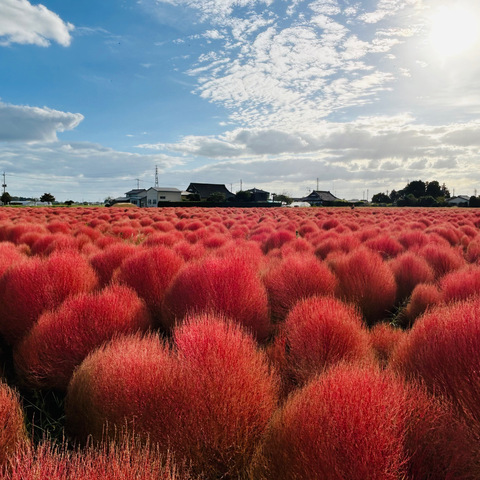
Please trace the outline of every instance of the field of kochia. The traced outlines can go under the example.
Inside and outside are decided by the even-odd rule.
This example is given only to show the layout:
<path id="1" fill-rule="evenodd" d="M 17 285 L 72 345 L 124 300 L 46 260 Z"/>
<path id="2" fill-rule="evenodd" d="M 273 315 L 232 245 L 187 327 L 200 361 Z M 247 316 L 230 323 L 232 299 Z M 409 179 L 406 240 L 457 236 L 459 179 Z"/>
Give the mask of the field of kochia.
<path id="1" fill-rule="evenodd" d="M 0 383 L 0 477 L 8 480 L 205 479 L 295 480 L 480 480 L 480 211 L 472 209 L 362 209 L 325 208 L 219 209 L 183 208 L 143 209 L 107 208 L 0 208 L 0 353 L 3 379 Z"/>

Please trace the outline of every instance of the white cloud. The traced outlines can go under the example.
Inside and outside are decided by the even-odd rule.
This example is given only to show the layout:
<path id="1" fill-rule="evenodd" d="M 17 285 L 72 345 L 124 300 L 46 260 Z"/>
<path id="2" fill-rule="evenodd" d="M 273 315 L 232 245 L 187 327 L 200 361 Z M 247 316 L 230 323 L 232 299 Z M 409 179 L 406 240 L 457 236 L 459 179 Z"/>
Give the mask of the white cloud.
<path id="1" fill-rule="evenodd" d="M 12 105 L 4 103 L 0 101 L 0 141 L 39 142 L 51 142 L 57 140 L 57 132 L 74 129 L 85 118 L 79 113 L 71 113 L 58 111 L 45 107 L 41 108 L 37 107 Z"/>
<path id="2" fill-rule="evenodd" d="M 42 5 L 32 5 L 28 0 L 1 0 L 0 5 L 0 45 L 5 46 L 13 43 L 26 44 L 32 44 L 44 47 L 49 46 L 52 40 L 63 46 L 69 46 L 71 42 L 71 37 L 70 32 L 75 28 L 72 24 L 64 21 L 56 14 Z"/>

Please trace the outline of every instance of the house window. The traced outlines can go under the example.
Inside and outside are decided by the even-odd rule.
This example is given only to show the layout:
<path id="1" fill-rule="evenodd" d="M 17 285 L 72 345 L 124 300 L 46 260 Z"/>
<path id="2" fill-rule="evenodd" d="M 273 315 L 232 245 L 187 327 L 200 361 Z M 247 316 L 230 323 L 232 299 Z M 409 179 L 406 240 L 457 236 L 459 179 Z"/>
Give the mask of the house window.
<path id="1" fill-rule="evenodd" d="M 161 199 L 165 199 L 167 197 L 163 196 L 158 197 Z"/>

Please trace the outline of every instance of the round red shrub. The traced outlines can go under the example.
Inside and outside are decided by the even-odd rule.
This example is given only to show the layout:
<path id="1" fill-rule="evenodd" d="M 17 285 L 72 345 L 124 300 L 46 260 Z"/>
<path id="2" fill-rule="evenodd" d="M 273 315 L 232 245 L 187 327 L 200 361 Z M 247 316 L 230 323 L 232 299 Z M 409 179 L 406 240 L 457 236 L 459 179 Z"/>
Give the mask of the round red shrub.
<path id="1" fill-rule="evenodd" d="M 480 439 L 480 378 L 478 374 L 480 370 L 480 298 L 474 298 L 467 301 L 435 307 L 417 320 L 409 334 L 397 348 L 392 359 L 392 364 L 408 378 L 421 379 L 434 394 L 447 396 L 457 409 L 475 428 Z"/>
<path id="2" fill-rule="evenodd" d="M 408 304 L 404 312 L 404 316 L 407 324 L 411 326 L 417 318 L 425 312 L 428 308 L 438 304 L 441 300 L 442 295 L 437 286 L 432 284 L 419 284 L 414 288 Z"/>
<path id="3" fill-rule="evenodd" d="M 272 318 L 276 322 L 284 320 L 289 311 L 296 302 L 301 299 L 316 295 L 329 295 L 334 293 L 336 286 L 336 279 L 334 275 L 324 263 L 318 260 L 313 255 L 297 254 L 292 254 L 282 260 L 268 271 L 263 278 L 267 291 L 269 300 Z"/>
<path id="4" fill-rule="evenodd" d="M 183 413 L 184 425 L 177 430 L 176 443 L 173 450 L 192 463 L 196 472 L 204 474 L 209 478 L 239 478 L 249 465 L 255 450 L 277 405 L 277 380 L 269 367 L 264 354 L 259 351 L 253 338 L 246 334 L 240 326 L 214 316 L 205 315 L 190 318 L 173 333 L 181 367 L 186 371 L 188 379 L 190 403 Z"/>
<path id="5" fill-rule="evenodd" d="M 161 311 L 166 291 L 172 282 L 173 278 L 184 263 L 183 259 L 172 250 L 161 246 L 141 250 L 125 259 L 114 275 L 114 281 L 127 285 L 136 291 L 137 293 L 146 303 L 156 324 L 161 325 Z"/>
<path id="6" fill-rule="evenodd" d="M 435 273 L 436 277 L 440 277 L 450 272 L 458 269 L 465 265 L 465 262 L 458 250 L 450 246 L 434 245 L 427 245 L 420 250 L 419 254 L 424 257 L 433 269 Z"/>
<path id="7" fill-rule="evenodd" d="M 408 298 L 416 286 L 421 283 L 430 283 L 434 281 L 434 277 L 435 275 L 433 270 L 425 259 L 413 252 L 406 252 L 393 259 L 389 264 L 394 275 L 397 286 L 397 301 L 401 302 Z"/>
<path id="8" fill-rule="evenodd" d="M 125 259 L 134 253 L 138 251 L 138 248 L 131 244 L 121 242 L 112 244 L 89 259 L 91 263 L 97 273 L 101 287 L 107 285 L 110 281 L 114 271 L 118 268 Z"/>
<path id="9" fill-rule="evenodd" d="M 2 314 L 0 318 L 0 332 L 9 343 L 15 343 L 25 336 L 43 311 L 55 308 L 70 295 L 94 290 L 97 286 L 98 280 L 94 271 L 86 259 L 78 254 L 66 252 L 61 254 L 53 254 L 46 259 L 36 258 L 31 258 L 16 265 L 9 269 L 0 280 L 0 307 Z"/>
<path id="10" fill-rule="evenodd" d="M 133 333 L 148 330 L 151 326 L 151 320 L 145 305 L 134 291 L 124 286 L 115 285 L 96 293 L 85 293 L 67 298 L 57 310 L 45 312 L 23 340 L 19 343 L 14 351 L 15 366 L 23 383 L 33 388 L 49 388 L 66 389 L 74 370 L 91 351 L 116 335 Z"/>
<path id="11" fill-rule="evenodd" d="M 356 362 L 368 362 L 373 360 L 373 353 L 370 343 L 368 331 L 364 328 L 361 316 L 352 306 L 347 305 L 332 297 L 312 297 L 301 301 L 291 310 L 280 333 L 275 340 L 277 355 L 281 352 L 284 359 L 283 364 L 280 368 L 284 383 L 284 387 L 287 392 L 293 387 L 304 384 L 317 374 L 321 373 L 330 367 L 343 361 Z"/>
<path id="12" fill-rule="evenodd" d="M 20 250 L 13 244 L 9 242 L 0 242 L 0 278 L 7 270 L 7 269 L 27 258 L 26 256 L 22 254 Z"/>
<path id="13" fill-rule="evenodd" d="M 181 321 L 188 313 L 214 312 L 225 316 L 241 324 L 256 335 L 259 340 L 263 340 L 270 334 L 270 325 L 267 295 L 258 273 L 247 260 L 233 256 L 228 258 L 209 257 L 200 262 L 189 264 L 182 268 L 167 291 L 165 297 L 162 319 L 166 328 L 171 328 L 175 323 Z"/>
<path id="14" fill-rule="evenodd" d="M 266 435 L 254 468 L 253 478 L 279 479 L 306 479 L 395 480 L 403 477 L 405 456 L 403 442 L 407 417 L 406 392 L 403 384 L 392 375 L 388 375 L 372 367 L 357 367 L 341 365 L 314 379 L 302 389 L 289 397 L 285 404 L 274 416 Z"/>
<path id="15" fill-rule="evenodd" d="M 9 459 L 15 456 L 19 448 L 25 446 L 27 439 L 26 430 L 24 424 L 24 417 L 19 398 L 17 394 L 4 382 L 0 380 L 0 468 L 6 464 Z"/>
<path id="16" fill-rule="evenodd" d="M 197 472 L 209 478 L 235 478 L 245 470 L 276 406 L 276 382 L 263 354 L 256 347 L 255 341 L 237 325 L 213 317 L 203 317 L 189 320 L 173 334 L 177 351 L 170 351 L 155 337 L 126 337 L 115 340 L 87 357 L 74 374 L 67 393 L 67 425 L 71 433 L 84 439 L 90 434 L 99 439 L 106 421 L 110 427 L 126 425 L 137 434 L 148 436 L 152 443 L 158 443 L 162 452 L 170 451 L 179 461 L 183 459 Z"/>
<path id="17" fill-rule="evenodd" d="M 338 280 L 338 295 L 348 301 L 356 304 L 360 309 L 366 322 L 371 326 L 387 316 L 393 309 L 396 297 L 396 284 L 394 276 L 388 264 L 383 261 L 380 255 L 364 248 L 360 248 L 344 256 L 336 258 L 332 266 Z"/>
<path id="18" fill-rule="evenodd" d="M 480 295 L 480 266 L 473 267 L 472 267 L 455 271 L 445 275 L 440 282 L 440 287 L 442 295 L 442 300 L 445 302 L 464 300 L 471 296 Z"/>
<path id="19" fill-rule="evenodd" d="M 380 253 L 383 259 L 393 258 L 400 254 L 404 249 L 404 247 L 398 241 L 387 234 L 383 234 L 370 239 L 365 242 L 365 245 L 372 250 L 376 252 Z"/>

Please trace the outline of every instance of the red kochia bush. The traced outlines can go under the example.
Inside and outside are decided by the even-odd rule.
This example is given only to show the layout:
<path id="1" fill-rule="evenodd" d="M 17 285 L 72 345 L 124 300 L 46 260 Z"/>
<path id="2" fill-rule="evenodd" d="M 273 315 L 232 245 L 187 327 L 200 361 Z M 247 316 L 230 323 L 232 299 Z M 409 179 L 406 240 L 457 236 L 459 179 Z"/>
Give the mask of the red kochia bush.
<path id="1" fill-rule="evenodd" d="M 480 295 L 480 267 L 476 266 L 471 266 L 470 268 L 464 269 L 449 273 L 441 279 L 440 286 L 443 301 L 448 302 L 464 300 L 471 296 Z"/>
<path id="2" fill-rule="evenodd" d="M 23 413 L 18 396 L 9 386 L 0 380 L 0 468 L 5 465 L 8 459 L 16 454 L 17 450 L 25 445 L 27 440 L 26 430 L 25 430 Z"/>
<path id="3" fill-rule="evenodd" d="M 144 299 L 149 309 L 156 324 L 161 324 L 161 309 L 164 299 L 166 290 L 170 285 L 174 276 L 183 264 L 183 259 L 170 249 L 162 246 L 158 246 L 147 249 L 143 249 L 125 259 L 115 274 L 113 279 L 119 282 L 125 284 L 134 289 L 141 298 Z"/>
<path id="4" fill-rule="evenodd" d="M 51 388 L 66 389 L 74 370 L 91 351 L 116 335 L 148 330 L 151 326 L 150 318 L 144 303 L 133 290 L 123 286 L 110 286 L 98 293 L 85 293 L 70 297 L 56 310 L 45 312 L 23 340 L 18 345 L 14 352 L 15 366 L 23 382 L 31 387 L 38 388 Z"/>
<path id="5" fill-rule="evenodd" d="M 271 268 L 266 274 L 263 279 L 268 294 L 273 321 L 282 321 L 286 316 L 291 308 L 298 300 L 315 295 L 328 295 L 334 293 L 336 285 L 336 278 L 324 263 L 318 260 L 313 255 L 301 254 L 291 255 L 287 257 Z"/>
<path id="6" fill-rule="evenodd" d="M 432 392 L 447 396 L 460 412 L 476 429 L 477 434 L 480 439 L 480 378 L 478 374 L 480 370 L 480 298 L 475 298 L 467 301 L 436 307 L 418 319 L 407 337 L 397 348 L 392 359 L 393 365 L 409 378 L 421 378 Z"/>
<path id="7" fill-rule="evenodd" d="M 6 272 L 8 268 L 18 263 L 26 258 L 18 249 L 15 245 L 9 242 L 0 242 L 0 277 Z"/>
<path id="8" fill-rule="evenodd" d="M 91 291 L 97 287 L 98 282 L 96 274 L 86 259 L 78 254 L 65 252 L 61 254 L 53 254 L 46 259 L 32 258 L 16 265 L 7 271 L 0 281 L 0 332 L 10 343 L 15 343 L 25 336 L 43 311 L 55 308 L 70 295 Z"/>
<path id="9" fill-rule="evenodd" d="M 441 300 L 441 294 L 437 286 L 433 284 L 419 284 L 414 289 L 410 298 L 410 300 L 404 312 L 404 322 L 408 325 L 413 325 L 415 319 L 424 313 L 428 308 L 438 304 Z"/>
<path id="10" fill-rule="evenodd" d="M 416 285 L 423 283 L 429 283 L 434 281 L 434 272 L 425 259 L 413 252 L 406 252 L 393 259 L 389 264 L 394 274 L 397 286 L 397 301 L 401 302 L 407 298 L 412 292 Z"/>
<path id="11" fill-rule="evenodd" d="M 368 362 L 373 360 L 373 355 L 367 330 L 363 326 L 361 315 L 351 306 L 346 305 L 339 300 L 332 297 L 311 297 L 300 302 L 291 310 L 280 333 L 275 340 L 275 347 L 277 358 L 284 359 L 280 367 L 287 393 L 293 386 L 302 385 L 317 374 L 321 373 L 331 366 L 344 361 Z"/>
<path id="12" fill-rule="evenodd" d="M 332 265 L 339 282 L 338 295 L 343 298 L 358 305 L 366 321 L 371 326 L 386 316 L 393 308 L 396 296 L 396 284 L 394 276 L 388 264 L 384 262 L 379 254 L 363 248 L 359 248 L 344 256 L 337 258 Z"/>
<path id="13" fill-rule="evenodd" d="M 316 378 L 288 399 L 284 407 L 275 414 L 265 437 L 261 454 L 257 460 L 253 478 L 260 479 L 302 479 L 395 480 L 403 477 L 405 460 L 403 444 L 407 413 L 405 387 L 391 375 L 384 374 L 372 367 L 355 367 L 342 365 L 334 368 L 324 375 Z"/>
<path id="14" fill-rule="evenodd" d="M 127 257 L 139 250 L 134 245 L 126 243 L 114 243 L 92 257 L 90 259 L 91 263 L 98 275 L 101 287 L 107 285 L 110 281 L 113 273 Z"/>
<path id="15" fill-rule="evenodd" d="M 267 294 L 257 272 L 247 260 L 233 256 L 229 258 L 222 258 L 210 257 L 200 262 L 186 265 L 178 274 L 166 293 L 162 317 L 165 327 L 170 328 L 177 322 L 182 320 L 188 313 L 215 312 L 226 316 L 241 324 L 256 335 L 259 340 L 265 339 L 270 334 L 270 322 L 269 318 Z"/>
<path id="16" fill-rule="evenodd" d="M 395 327 L 385 323 L 379 323 L 372 328 L 369 332 L 373 350 L 377 359 L 382 366 L 387 365 L 394 350 L 406 334 L 406 331 Z"/>
<path id="17" fill-rule="evenodd" d="M 458 269 L 465 265 L 465 262 L 458 250 L 450 246 L 434 245 L 427 245 L 419 251 L 419 255 L 423 256 L 433 269 L 437 277 L 440 277 L 450 272 Z"/>
<path id="18" fill-rule="evenodd" d="M 92 434 L 94 439 L 100 438 L 104 424 L 108 422 L 109 428 L 127 426 L 138 434 L 149 437 L 152 443 L 158 443 L 162 452 L 170 451 L 178 461 L 184 459 L 193 469 L 209 478 L 236 478 L 246 468 L 276 406 L 276 382 L 263 355 L 258 351 L 254 340 L 237 325 L 218 318 L 202 317 L 188 320 L 174 335 L 177 351 L 170 351 L 155 337 L 125 337 L 114 341 L 91 354 L 77 369 L 69 386 L 67 397 L 67 428 L 81 440 Z"/>
<path id="19" fill-rule="evenodd" d="M 195 471 L 206 474 L 207 478 L 239 478 L 249 465 L 256 446 L 261 438 L 276 407 L 277 393 L 277 382 L 269 368 L 265 357 L 256 347 L 256 342 L 236 324 L 211 316 L 192 317 L 173 333 L 180 364 L 187 371 L 190 403 L 184 413 L 184 426 L 177 430 L 175 451 L 193 463 Z"/>

